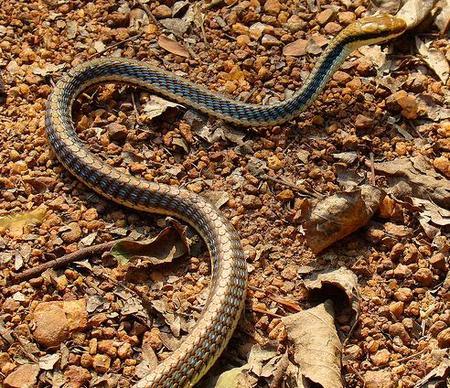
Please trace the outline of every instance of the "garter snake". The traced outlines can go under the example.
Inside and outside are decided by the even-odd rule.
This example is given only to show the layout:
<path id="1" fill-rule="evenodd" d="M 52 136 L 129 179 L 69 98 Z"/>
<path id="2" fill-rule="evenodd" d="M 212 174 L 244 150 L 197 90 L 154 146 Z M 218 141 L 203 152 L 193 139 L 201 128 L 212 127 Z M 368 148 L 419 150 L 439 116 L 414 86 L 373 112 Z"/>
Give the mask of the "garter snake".
<path id="1" fill-rule="evenodd" d="M 232 335 L 244 305 L 247 273 L 245 260 L 238 235 L 224 216 L 212 205 L 200 196 L 180 188 L 136 178 L 106 164 L 90 152 L 77 136 L 71 116 L 73 103 L 77 96 L 90 85 L 112 81 L 133 84 L 163 95 L 225 121 L 246 126 L 271 125 L 285 122 L 296 116 L 313 102 L 331 76 L 352 50 L 363 45 L 382 42 L 399 35 L 405 30 L 406 26 L 403 20 L 387 15 L 360 19 L 343 29 L 332 41 L 322 55 L 302 88 L 291 98 L 274 105 L 262 106 L 234 101 L 167 72 L 134 60 L 110 58 L 94 60 L 83 64 L 71 70 L 60 79 L 49 98 L 46 113 L 46 130 L 50 144 L 61 163 L 74 175 L 97 193 L 122 205 L 147 212 L 171 215 L 179 218 L 194 227 L 207 244 L 212 263 L 212 277 L 209 296 L 202 314 L 195 327 L 178 349 L 152 372 L 137 383 L 135 387 L 188 387 L 194 385 L 212 365 L 221 353 Z"/>

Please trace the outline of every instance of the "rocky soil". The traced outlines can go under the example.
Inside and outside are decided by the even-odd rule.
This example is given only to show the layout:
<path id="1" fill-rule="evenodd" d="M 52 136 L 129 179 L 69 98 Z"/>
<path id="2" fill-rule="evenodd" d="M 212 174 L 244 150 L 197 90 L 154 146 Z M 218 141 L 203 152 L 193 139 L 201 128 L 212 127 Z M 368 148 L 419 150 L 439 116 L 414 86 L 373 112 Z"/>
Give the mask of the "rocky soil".
<path id="1" fill-rule="evenodd" d="M 245 313 L 227 349 L 202 385 L 211 387 L 220 371 L 245 364 L 252 346 L 271 347 L 279 355 L 293 355 L 283 318 L 317 304 L 304 282 L 319 273 L 345 267 L 358 276 L 357 309 L 342 307 L 340 293 L 334 293 L 336 331 L 343 346 L 341 374 L 345 387 L 423 387 L 433 374 L 443 382 L 450 343 L 449 275 L 450 175 L 450 121 L 448 79 L 449 43 L 432 22 L 386 45 L 362 48 L 349 57 L 311 108 L 289 124 L 255 130 L 231 127 L 209 121 L 191 110 L 168 104 L 144 91 L 122 85 L 105 85 L 84 91 L 75 105 L 74 118 L 79 136 L 107 163 L 144 179 L 186 187 L 213 200 L 237 229 L 248 260 L 249 286 Z M 120 238 L 147 239 L 155 235 L 168 223 L 166 219 L 125 209 L 97 196 L 65 171 L 52 152 L 46 140 L 44 118 L 47 99 L 59 77 L 75 65 L 103 56 L 134 58 L 168 70 L 238 100 L 266 104 L 283 100 L 297 91 L 332 37 L 353 21 L 376 10 L 367 0 L 296 1 L 262 0 L 200 2 L 76 0 L 8 0 L 0 4 L 0 65 L 2 81 L 0 108 L 0 309 L 0 377 L 5 387 L 44 386 L 129 386 L 170 354 L 194 324 L 207 297 L 210 269 L 208 254 L 198 237 L 188 231 L 192 255 L 155 266 L 142 259 L 117 262 L 117 256 L 92 254 L 76 263 L 49 269 L 26 281 L 14 281 L 15 274 L 81 249 Z M 363 183 L 383 190 L 383 196 L 368 224 L 319 253 L 308 245 L 306 223 L 314 205 L 339 192 L 357 190 Z M 267 366 L 264 373 L 253 370 L 252 386 L 292 386 Z"/>

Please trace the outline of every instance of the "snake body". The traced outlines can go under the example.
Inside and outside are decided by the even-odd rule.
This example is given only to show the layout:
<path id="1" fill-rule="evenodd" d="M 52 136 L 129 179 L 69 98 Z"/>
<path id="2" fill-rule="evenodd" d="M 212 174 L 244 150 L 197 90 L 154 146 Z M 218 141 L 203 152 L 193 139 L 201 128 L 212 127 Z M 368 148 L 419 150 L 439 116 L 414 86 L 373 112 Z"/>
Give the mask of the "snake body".
<path id="1" fill-rule="evenodd" d="M 193 226 L 206 242 L 212 260 L 212 277 L 209 296 L 202 314 L 195 327 L 178 349 L 151 373 L 139 381 L 134 387 L 189 387 L 194 385 L 206 372 L 220 355 L 232 335 L 244 306 L 247 276 L 245 259 L 238 235 L 227 219 L 211 204 L 200 196 L 180 188 L 139 179 L 124 173 L 106 164 L 90 152 L 77 136 L 71 116 L 73 102 L 82 91 L 93 84 L 115 81 L 137 85 L 171 98 L 208 114 L 239 125 L 271 125 L 288 121 L 301 112 L 315 99 L 333 73 L 352 50 L 365 44 L 381 42 L 401 34 L 405 29 L 405 23 L 400 19 L 387 15 L 362 19 L 346 27 L 330 44 L 319 60 L 305 84 L 292 98 L 275 105 L 262 106 L 237 102 L 215 93 L 172 74 L 137 61 L 125 59 L 100 59 L 85 63 L 71 70 L 60 79 L 49 98 L 46 114 L 46 129 L 50 144 L 61 163 L 75 176 L 89 187 L 101 195 L 127 207 L 147 212 L 175 216 Z"/>

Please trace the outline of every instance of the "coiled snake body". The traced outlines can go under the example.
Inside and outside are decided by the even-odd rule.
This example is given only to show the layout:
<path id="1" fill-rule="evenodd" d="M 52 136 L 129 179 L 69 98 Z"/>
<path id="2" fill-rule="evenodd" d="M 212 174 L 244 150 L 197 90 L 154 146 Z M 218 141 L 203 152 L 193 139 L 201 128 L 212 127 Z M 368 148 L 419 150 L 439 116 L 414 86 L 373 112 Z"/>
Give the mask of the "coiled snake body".
<path id="1" fill-rule="evenodd" d="M 46 114 L 46 128 L 49 141 L 59 160 L 70 172 L 92 189 L 103 196 L 125 206 L 147 212 L 171 215 L 179 218 L 194 227 L 207 244 L 212 263 L 212 277 L 209 295 L 205 308 L 195 327 L 178 349 L 152 372 L 137 383 L 135 387 L 188 387 L 194 385 L 206 372 L 220 355 L 233 333 L 244 305 L 247 273 L 245 259 L 237 233 L 224 216 L 207 201 L 201 197 L 184 189 L 139 179 L 121 172 L 103 162 L 89 151 L 76 135 L 71 116 L 72 105 L 77 96 L 90 85 L 114 81 L 137 85 L 171 98 L 208 114 L 236 124 L 249 126 L 278 124 L 289 120 L 301 112 L 315 99 L 331 76 L 350 52 L 362 45 L 381 42 L 401 34 L 406 28 L 403 20 L 387 15 L 362 19 L 350 25 L 337 35 L 319 60 L 304 86 L 291 98 L 276 105 L 262 106 L 237 102 L 220 95 L 166 72 L 137 61 L 124 59 L 100 59 L 85 63 L 71 70 L 60 79 L 49 99 Z"/>

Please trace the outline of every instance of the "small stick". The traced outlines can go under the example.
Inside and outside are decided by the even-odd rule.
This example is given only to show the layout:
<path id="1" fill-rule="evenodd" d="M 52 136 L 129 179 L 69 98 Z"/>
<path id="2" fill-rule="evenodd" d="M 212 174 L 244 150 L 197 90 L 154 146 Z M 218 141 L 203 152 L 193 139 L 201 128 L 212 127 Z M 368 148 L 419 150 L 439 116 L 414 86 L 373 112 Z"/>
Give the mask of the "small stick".
<path id="1" fill-rule="evenodd" d="M 82 260 L 89 256 L 102 253 L 106 251 L 111 249 L 117 242 L 123 240 L 116 240 L 105 243 L 99 244 L 81 249 L 77 251 L 63 256 L 53 260 L 51 260 L 32 268 L 30 268 L 18 274 L 13 275 L 11 279 L 13 283 L 18 283 L 38 276 L 46 270 L 50 268 L 54 268 L 61 267 L 73 262 Z"/>
<path id="2" fill-rule="evenodd" d="M 112 49 L 129 41 L 131 41 L 140 37 L 143 35 L 143 32 L 141 32 L 128 38 L 115 43 L 98 52 L 95 53 L 88 57 L 88 60 L 92 59 L 99 56 Z"/>
<path id="3" fill-rule="evenodd" d="M 147 5 L 140 0 L 137 0 L 137 2 L 140 6 L 146 13 L 148 17 L 152 20 L 153 24 L 154 24 L 159 27 L 160 29 L 161 25 L 154 15 L 152 13 Z"/>
<path id="4" fill-rule="evenodd" d="M 282 318 L 283 316 L 280 315 L 263 309 L 260 309 L 256 307 L 252 307 L 252 311 L 260 313 L 265 314 L 278 318 Z"/>
<path id="5" fill-rule="evenodd" d="M 289 187 L 294 190 L 301 193 L 305 196 L 314 197 L 318 198 L 319 197 L 323 197 L 323 195 L 320 195 L 316 192 L 313 193 L 308 191 L 289 182 L 282 179 L 270 177 L 270 176 L 266 174 L 262 174 L 259 176 L 263 179 Z"/>
<path id="6" fill-rule="evenodd" d="M 376 182 L 375 170 L 374 165 L 374 155 L 371 151 L 370 154 L 370 161 L 371 175 L 370 180 L 372 185 L 374 186 Z"/>

